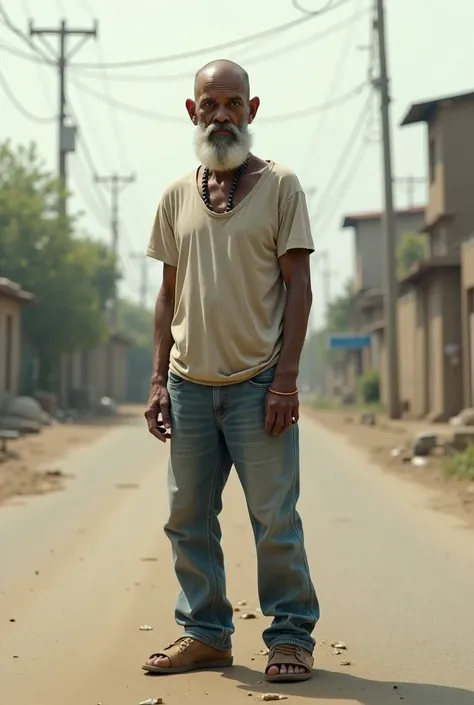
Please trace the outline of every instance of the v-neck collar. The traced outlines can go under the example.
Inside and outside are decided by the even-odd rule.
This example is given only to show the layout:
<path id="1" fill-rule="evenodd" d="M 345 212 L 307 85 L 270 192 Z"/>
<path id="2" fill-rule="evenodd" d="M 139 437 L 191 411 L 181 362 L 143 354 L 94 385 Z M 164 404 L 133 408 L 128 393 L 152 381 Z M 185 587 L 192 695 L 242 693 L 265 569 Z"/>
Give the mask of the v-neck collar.
<path id="1" fill-rule="evenodd" d="M 201 167 L 200 165 L 194 173 L 194 189 L 201 206 L 207 214 L 208 216 L 221 219 L 232 216 L 235 213 L 249 201 L 258 190 L 261 185 L 272 171 L 275 165 L 274 161 L 269 160 L 266 167 L 261 174 L 261 175 L 257 182 L 241 201 L 230 211 L 225 211 L 221 213 L 209 210 L 203 200 L 199 188 L 198 181 L 199 171 Z"/>

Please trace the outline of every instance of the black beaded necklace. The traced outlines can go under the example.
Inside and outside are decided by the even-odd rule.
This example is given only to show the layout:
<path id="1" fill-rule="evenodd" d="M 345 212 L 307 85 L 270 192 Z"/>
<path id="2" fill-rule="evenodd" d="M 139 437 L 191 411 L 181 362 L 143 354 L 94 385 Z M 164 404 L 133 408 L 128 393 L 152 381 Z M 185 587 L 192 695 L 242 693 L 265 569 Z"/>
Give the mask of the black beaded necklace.
<path id="1" fill-rule="evenodd" d="M 233 202 L 235 193 L 241 178 L 248 166 L 249 162 L 249 157 L 247 157 L 245 161 L 238 167 L 235 173 L 232 185 L 230 190 L 225 212 L 230 212 L 234 207 L 234 202 Z M 213 211 L 213 208 L 211 202 L 209 190 L 209 176 L 210 174 L 209 169 L 205 167 L 202 174 L 202 198 L 208 210 Z"/>

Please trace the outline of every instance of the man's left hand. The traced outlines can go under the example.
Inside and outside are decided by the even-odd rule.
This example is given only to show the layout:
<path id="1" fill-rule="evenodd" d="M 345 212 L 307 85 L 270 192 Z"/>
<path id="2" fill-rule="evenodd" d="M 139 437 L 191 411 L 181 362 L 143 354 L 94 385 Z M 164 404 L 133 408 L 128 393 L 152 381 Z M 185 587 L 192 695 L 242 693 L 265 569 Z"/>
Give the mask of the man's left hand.
<path id="1" fill-rule="evenodd" d="M 287 396 L 278 395 L 269 391 L 266 398 L 266 409 L 265 428 L 267 432 L 273 435 L 280 435 L 284 433 L 294 424 L 298 422 L 299 418 L 299 401 L 298 394 Z"/>

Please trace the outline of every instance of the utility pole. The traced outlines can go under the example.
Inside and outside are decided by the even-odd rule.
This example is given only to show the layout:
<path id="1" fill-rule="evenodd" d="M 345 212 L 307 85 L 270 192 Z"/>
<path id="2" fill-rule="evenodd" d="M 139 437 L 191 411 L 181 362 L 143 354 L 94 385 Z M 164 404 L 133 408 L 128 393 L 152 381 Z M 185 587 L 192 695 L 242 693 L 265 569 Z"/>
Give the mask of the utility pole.
<path id="1" fill-rule="evenodd" d="M 108 176 L 95 176 L 96 183 L 102 184 L 110 187 L 111 197 L 111 229 L 112 241 L 111 245 L 113 254 L 117 259 L 119 256 L 119 238 L 120 232 L 119 209 L 119 197 L 128 184 L 134 183 L 136 179 L 135 175 L 121 176 L 115 173 Z M 111 322 L 113 326 L 117 326 L 117 308 L 118 300 L 116 287 L 114 292 L 112 312 L 112 318 Z"/>
<path id="2" fill-rule="evenodd" d="M 97 38 L 98 26 L 96 22 L 93 29 L 75 28 L 68 27 L 66 21 L 62 20 L 58 28 L 35 28 L 30 20 L 29 29 L 30 37 L 38 36 L 45 44 L 47 48 L 55 57 L 59 72 L 59 100 L 58 123 L 58 168 L 60 181 L 62 188 L 59 207 L 60 215 L 64 217 L 67 212 L 67 154 L 75 151 L 75 143 L 76 127 L 67 123 L 66 72 L 69 61 L 79 50 L 91 36 Z M 59 55 L 47 44 L 46 37 L 51 35 L 59 37 Z M 68 38 L 72 36 L 79 37 L 80 41 L 68 52 L 67 48 Z"/>
<path id="3" fill-rule="evenodd" d="M 426 184 L 426 178 L 422 177 L 406 176 L 408 177 L 396 177 L 394 180 L 395 183 L 405 184 L 407 191 L 407 204 L 409 208 L 413 207 L 415 204 L 415 195 L 416 185 Z"/>
<path id="4" fill-rule="evenodd" d="M 387 349 L 387 388 L 388 412 L 391 419 L 400 419 L 398 352 L 398 328 L 397 315 L 398 283 L 396 275 L 396 233 L 393 194 L 393 179 L 390 116 L 390 97 L 386 45 L 385 16 L 384 0 L 375 0 L 375 27 L 378 37 L 378 45 L 380 77 L 374 81 L 380 92 L 380 102 L 383 154 L 384 192 L 385 211 L 383 235 L 384 239 L 384 272 L 385 286 L 384 297 L 385 337 Z"/>
<path id="5" fill-rule="evenodd" d="M 141 304 L 144 309 L 147 307 L 148 289 L 148 259 L 147 255 L 141 252 L 131 252 L 130 255 L 131 259 L 138 260 L 140 263 L 140 298 Z"/>

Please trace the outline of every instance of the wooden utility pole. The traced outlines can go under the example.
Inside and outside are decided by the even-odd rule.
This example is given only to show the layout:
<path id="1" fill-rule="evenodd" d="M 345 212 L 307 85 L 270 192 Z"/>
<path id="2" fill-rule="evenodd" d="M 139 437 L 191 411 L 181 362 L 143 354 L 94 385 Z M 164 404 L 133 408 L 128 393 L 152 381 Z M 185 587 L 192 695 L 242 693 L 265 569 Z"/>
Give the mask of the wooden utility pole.
<path id="1" fill-rule="evenodd" d="M 92 29 L 74 28 L 68 27 L 66 21 L 62 20 L 58 28 L 35 28 L 30 20 L 29 31 L 31 37 L 38 36 L 46 45 L 50 53 L 56 56 L 55 57 L 59 72 L 59 99 L 58 122 L 58 169 L 62 190 L 59 207 L 60 215 L 66 217 L 67 209 L 67 154 L 75 151 L 75 141 L 76 127 L 67 123 L 66 73 L 68 63 L 72 56 L 76 54 L 90 37 L 97 38 L 98 28 L 97 22 Z M 59 40 L 59 56 L 46 42 L 46 36 L 57 36 Z M 68 38 L 72 36 L 80 38 L 79 42 L 68 53 L 67 48 Z"/>
<path id="2" fill-rule="evenodd" d="M 134 183 L 136 179 L 135 175 L 122 176 L 115 173 L 108 176 L 95 176 L 96 182 L 110 187 L 111 199 L 111 245 L 114 256 L 118 259 L 119 255 L 120 219 L 119 218 L 119 199 L 121 194 L 128 184 Z M 118 294 L 117 287 L 115 287 L 113 301 L 111 323 L 114 327 L 117 325 L 118 313 L 117 309 L 118 305 Z"/>
<path id="3" fill-rule="evenodd" d="M 376 15 L 375 20 L 375 27 L 378 37 L 379 66 L 380 72 L 379 78 L 374 81 L 380 93 L 380 103 L 382 138 L 383 163 L 384 201 L 384 225 L 383 232 L 384 254 L 384 300 L 385 338 L 387 350 L 387 386 L 388 414 L 391 419 L 400 419 L 399 382 L 398 351 L 398 326 L 397 317 L 398 283 L 396 275 L 396 233 L 393 197 L 393 178 L 390 115 L 390 97 L 386 47 L 385 16 L 384 0 L 375 0 Z"/>

